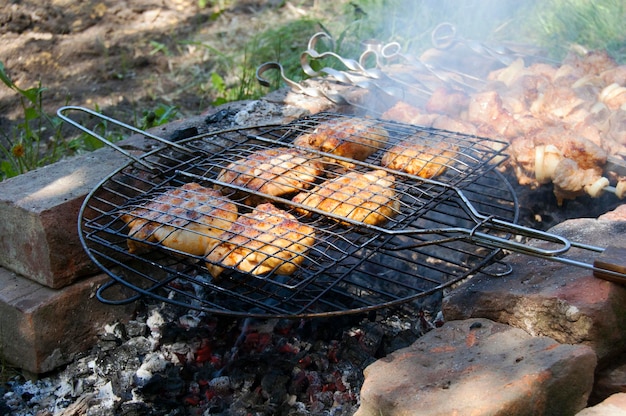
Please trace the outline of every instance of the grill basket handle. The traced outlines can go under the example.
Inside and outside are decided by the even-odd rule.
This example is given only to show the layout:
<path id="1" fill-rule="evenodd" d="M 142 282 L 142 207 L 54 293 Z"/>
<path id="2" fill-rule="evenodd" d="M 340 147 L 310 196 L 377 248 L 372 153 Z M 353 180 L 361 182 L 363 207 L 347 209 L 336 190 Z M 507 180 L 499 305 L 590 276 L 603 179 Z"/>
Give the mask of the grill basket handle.
<path id="1" fill-rule="evenodd" d="M 80 106 L 65 106 L 57 109 L 57 115 L 65 122 L 87 134 L 97 139 L 106 145 L 112 148 L 141 165 L 152 171 L 158 170 L 155 167 L 141 158 L 135 156 L 107 139 L 93 130 L 86 127 L 66 115 L 69 111 L 76 111 L 85 113 L 104 121 L 113 124 L 158 141 L 164 144 L 188 153 L 193 153 L 192 151 L 181 145 L 150 133 L 97 112 Z"/>
<path id="2" fill-rule="evenodd" d="M 626 285 L 626 248 L 610 246 L 605 248 L 571 241 L 564 237 L 493 218 L 488 216 L 469 233 L 469 239 L 475 243 L 541 258 L 592 270 L 595 277 Z M 547 249 L 535 247 L 515 241 L 476 231 L 481 226 L 522 236 L 529 237 L 540 241 L 559 244 L 561 248 Z M 599 253 L 592 264 L 562 256 L 572 248 L 576 248 L 592 252 Z"/>

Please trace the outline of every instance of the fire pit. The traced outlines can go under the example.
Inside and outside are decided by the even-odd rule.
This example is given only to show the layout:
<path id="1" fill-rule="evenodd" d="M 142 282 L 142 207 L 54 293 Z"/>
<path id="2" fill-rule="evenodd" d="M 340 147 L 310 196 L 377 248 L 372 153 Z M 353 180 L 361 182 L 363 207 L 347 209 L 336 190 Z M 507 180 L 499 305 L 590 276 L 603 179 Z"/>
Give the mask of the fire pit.
<path id="1" fill-rule="evenodd" d="M 377 121 L 389 135 L 389 143 L 361 161 L 314 149 L 318 156 L 333 159 L 333 166 L 314 180 L 316 185 L 339 174 L 378 169 L 390 171 L 382 162 L 384 151 L 414 136 L 453 145 L 455 154 L 440 165 L 443 169 L 434 179 L 394 171 L 400 179 L 393 185 L 402 205 L 384 224 L 364 224 L 346 216 L 329 214 L 315 207 L 305 207 L 284 196 L 275 196 L 223 181 L 220 173 L 232 163 L 267 149 L 294 148 L 297 137 L 313 133 L 320 125 L 335 119 L 367 120 L 360 117 L 324 113 L 298 120 L 290 124 L 230 129 L 170 143 L 131 162 L 104 179 L 88 197 L 81 213 L 81 239 L 89 255 L 112 279 L 98 291 L 99 299 L 112 305 L 140 301 L 149 307 L 127 325 L 111 325 L 92 353 L 73 364 L 59 378 L 48 396 L 60 408 L 77 397 L 86 397 L 82 404 L 97 402 L 102 409 L 163 414 L 177 411 L 194 413 L 267 414 L 352 414 L 357 406 L 362 369 L 372 361 L 414 341 L 418 337 L 443 321 L 438 315 L 441 291 L 497 263 L 502 248 L 592 268 L 560 256 L 571 246 L 599 252 L 603 249 L 591 247 L 516 225 L 521 205 L 517 198 L 518 183 L 511 185 L 502 171 L 507 141 L 384 120 Z M 203 255 L 183 253 L 161 243 L 167 239 L 135 241 L 150 247 L 144 253 L 129 252 L 129 224 L 121 217 L 190 182 L 230 189 L 239 212 L 254 212 L 248 198 L 251 194 L 276 204 L 315 230 L 316 244 L 308 244 L 304 260 L 292 275 L 272 271 L 262 274 L 246 273 L 230 265 L 217 277 L 210 273 L 214 264 Z M 527 237 L 539 237 L 559 246 L 554 250 L 538 251 L 526 244 Z M 46 385 L 35 384 L 33 390 L 17 388 L 12 404 L 28 400 Z M 69 381 L 79 374 L 89 386 L 68 387 Z M 609 276 L 623 278 L 622 274 L 606 270 Z M 98 397 L 83 394 L 98 390 Z"/>

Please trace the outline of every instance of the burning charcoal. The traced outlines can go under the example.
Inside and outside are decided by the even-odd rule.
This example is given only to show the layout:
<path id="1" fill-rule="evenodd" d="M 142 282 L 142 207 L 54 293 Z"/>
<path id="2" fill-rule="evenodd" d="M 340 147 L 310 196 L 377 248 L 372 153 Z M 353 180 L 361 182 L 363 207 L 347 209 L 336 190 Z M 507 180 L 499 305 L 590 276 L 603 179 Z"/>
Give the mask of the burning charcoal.
<path id="1" fill-rule="evenodd" d="M 109 351 L 113 350 L 121 344 L 117 338 L 109 339 L 106 338 L 113 337 L 110 333 L 108 336 L 103 337 L 98 345 L 98 348 L 102 351 Z"/>
<path id="2" fill-rule="evenodd" d="M 309 381 L 307 377 L 307 372 L 302 369 L 298 367 L 294 367 L 292 374 L 292 379 L 289 388 L 289 393 L 293 395 L 297 395 L 298 396 L 303 394 L 308 389 L 309 385 Z"/>
<path id="3" fill-rule="evenodd" d="M 166 323 L 160 312 L 154 309 L 151 314 L 147 319 L 146 323 L 151 332 L 153 336 L 160 333 L 160 328 Z"/>
<path id="4" fill-rule="evenodd" d="M 324 355 L 320 354 L 315 354 L 313 355 L 314 361 L 313 359 L 316 369 L 319 371 L 327 371 L 329 367 L 329 362 L 328 358 Z"/>
<path id="5" fill-rule="evenodd" d="M 175 365 L 180 364 L 184 364 L 188 362 L 193 360 L 194 356 L 191 350 L 189 343 L 185 342 L 177 342 L 168 345 L 163 348 L 167 353 L 166 359 Z"/>
<path id="6" fill-rule="evenodd" d="M 361 344 L 365 350 L 371 354 L 372 356 L 376 356 L 376 354 L 379 349 L 384 332 L 382 325 L 379 323 L 371 323 L 369 322 L 364 324 L 365 336 L 361 340 Z"/>
<path id="7" fill-rule="evenodd" d="M 198 135 L 198 131 L 197 127 L 191 127 L 183 128 L 175 130 L 171 135 L 170 140 L 174 141 L 174 142 L 189 138 Z"/>
<path id="8" fill-rule="evenodd" d="M 153 376 L 140 388 L 140 391 L 143 395 L 157 403 L 174 407 L 179 405 L 179 398 L 185 394 L 185 382 L 181 379 L 178 368 L 174 366 L 169 366 L 164 371 Z"/>
<path id="9" fill-rule="evenodd" d="M 109 325 L 105 325 L 104 330 L 106 335 L 110 334 L 114 336 L 115 338 L 120 339 L 128 339 L 125 326 L 121 323 L 120 322 L 116 322 L 116 323 Z"/>
<path id="10" fill-rule="evenodd" d="M 197 328 L 200 322 L 200 318 L 194 315 L 188 314 L 184 315 L 179 318 L 179 323 L 184 329 Z"/>
<path id="11" fill-rule="evenodd" d="M 126 345 L 131 348 L 135 350 L 138 355 L 144 355 L 151 351 L 152 351 L 152 344 L 149 339 L 143 336 L 138 336 L 129 339 Z"/>
<path id="12" fill-rule="evenodd" d="M 387 355 L 386 354 L 397 350 L 403 348 L 407 347 L 413 343 L 417 337 L 413 330 L 408 329 L 392 334 L 394 335 L 384 338 L 382 346 L 383 354 Z"/>
<path id="13" fill-rule="evenodd" d="M 11 411 L 11 408 L 6 404 L 5 400 L 1 398 L 2 397 L 4 397 L 5 391 L 4 393 L 4 389 L 0 389 L 0 410 L 0 414 L 4 414 L 9 415 Z"/>
<path id="14" fill-rule="evenodd" d="M 334 400 L 334 393 L 331 391 L 323 390 L 314 396 L 313 401 L 313 405 L 310 407 L 313 412 L 318 406 L 321 410 L 333 407 Z"/>
<path id="15" fill-rule="evenodd" d="M 186 414 L 194 415 L 211 414 L 281 414 L 295 416 L 315 414 L 350 415 L 354 413 L 359 389 L 363 382 L 363 368 L 374 360 L 375 355 L 389 352 L 396 345 L 390 340 L 398 339 L 409 342 L 417 336 L 410 323 L 419 319 L 416 313 L 398 318 L 397 326 L 383 315 L 378 316 L 379 322 L 368 321 L 365 317 L 298 321 L 275 320 L 196 317 L 194 312 L 178 311 L 167 305 L 159 304 L 156 312 L 150 312 L 125 326 L 127 338 L 117 338 L 124 332 L 113 323 L 107 330 L 106 339 L 116 339 L 122 343 L 109 351 L 97 346 L 86 356 L 68 365 L 63 376 L 49 387 L 26 388 L 11 399 L 17 406 L 34 408 L 36 402 L 45 402 L 65 408 L 73 405 L 80 398 L 90 394 L 98 394 L 100 386 L 105 386 L 102 395 L 107 401 L 94 402 L 93 415 Z M 3 399 L 8 402 L 10 395 Z"/>
<path id="16" fill-rule="evenodd" d="M 130 416 L 138 416 L 151 414 L 151 410 L 149 404 L 145 403 L 141 401 L 129 401 L 121 404 L 119 410 L 119 415 Z"/>
<path id="17" fill-rule="evenodd" d="M 233 116 L 237 114 L 237 110 L 227 109 L 223 109 L 210 115 L 205 118 L 205 124 L 213 124 L 220 123 L 225 121 L 229 121 Z"/>
<path id="18" fill-rule="evenodd" d="M 322 380 L 318 371 L 305 371 L 306 375 L 309 386 L 307 390 L 308 397 L 312 397 L 315 394 L 322 390 Z"/>

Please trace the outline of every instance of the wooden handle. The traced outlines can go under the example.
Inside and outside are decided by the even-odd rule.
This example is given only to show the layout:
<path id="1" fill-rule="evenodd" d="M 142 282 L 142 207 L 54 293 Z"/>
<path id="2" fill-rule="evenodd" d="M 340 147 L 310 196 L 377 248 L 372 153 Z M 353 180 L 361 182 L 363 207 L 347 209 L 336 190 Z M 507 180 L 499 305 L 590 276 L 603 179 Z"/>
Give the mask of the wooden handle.
<path id="1" fill-rule="evenodd" d="M 603 279 L 622 284 L 626 284 L 626 277 L 614 276 L 603 272 L 603 270 L 612 271 L 626 275 L 626 248 L 620 247 L 609 246 L 594 260 L 594 276 Z"/>

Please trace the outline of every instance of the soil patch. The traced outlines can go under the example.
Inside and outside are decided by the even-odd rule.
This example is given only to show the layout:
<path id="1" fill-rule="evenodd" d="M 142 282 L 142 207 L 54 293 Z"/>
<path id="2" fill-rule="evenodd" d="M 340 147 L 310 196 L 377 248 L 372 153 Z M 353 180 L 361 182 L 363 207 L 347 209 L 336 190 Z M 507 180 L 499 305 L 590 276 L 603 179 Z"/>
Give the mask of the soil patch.
<path id="1" fill-rule="evenodd" d="M 129 121 L 160 104 L 175 105 L 184 116 L 204 111 L 216 97 L 210 89 L 210 75 L 216 67 L 216 61 L 239 49 L 256 33 L 276 23 L 301 17 L 314 2 L 297 2 L 297 6 L 282 2 L 254 0 L 214 1 L 201 8 L 198 0 L 92 0 L 77 2 L 62 0 L 43 2 L 32 0 L 14 0 L 0 10 L 0 59 L 13 81 L 22 89 L 35 87 L 40 83 L 45 89 L 43 107 L 51 112 L 66 104 L 96 107 L 109 115 Z M 2 85 L 0 89 L 0 126 L 21 116 L 17 94 Z M 222 77 L 236 76 L 233 72 Z"/>

